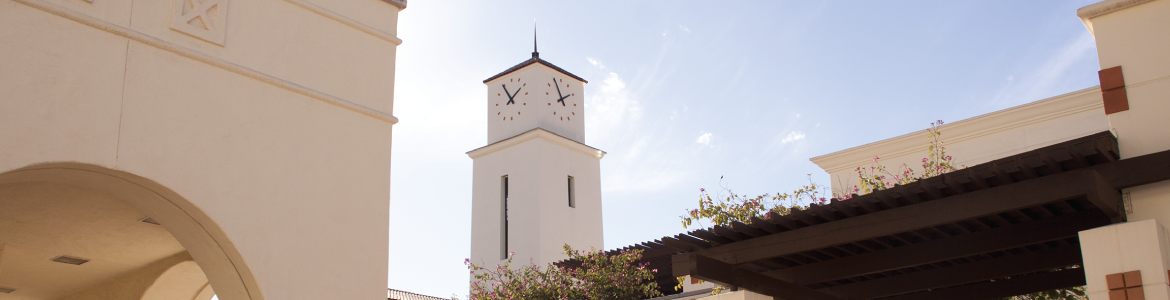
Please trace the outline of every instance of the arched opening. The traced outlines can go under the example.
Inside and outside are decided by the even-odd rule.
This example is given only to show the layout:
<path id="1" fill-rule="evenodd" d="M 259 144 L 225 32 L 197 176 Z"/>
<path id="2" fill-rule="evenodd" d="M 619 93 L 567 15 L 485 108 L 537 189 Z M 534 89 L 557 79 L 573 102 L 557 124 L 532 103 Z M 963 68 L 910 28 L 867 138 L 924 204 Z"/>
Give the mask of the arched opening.
<path id="1" fill-rule="evenodd" d="M 97 166 L 77 163 L 49 163 L 25 167 L 0 174 L 0 287 L 11 291 L 0 296 L 9 299 L 176 299 L 207 300 L 216 295 L 223 300 L 262 299 L 255 281 L 239 253 L 214 221 L 193 204 L 160 184 L 133 174 Z"/>

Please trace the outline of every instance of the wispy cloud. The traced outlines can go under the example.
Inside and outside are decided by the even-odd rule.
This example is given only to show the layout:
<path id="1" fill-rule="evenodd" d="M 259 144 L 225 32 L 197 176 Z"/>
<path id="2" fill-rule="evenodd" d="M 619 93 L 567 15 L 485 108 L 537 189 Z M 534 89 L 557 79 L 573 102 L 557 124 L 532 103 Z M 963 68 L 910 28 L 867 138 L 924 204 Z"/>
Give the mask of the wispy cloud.
<path id="1" fill-rule="evenodd" d="M 677 26 L 682 30 L 688 33 L 691 33 L 691 31 L 687 26 L 679 24 L 681 25 Z"/>
<path id="2" fill-rule="evenodd" d="M 1058 94 L 1065 91 L 1063 86 L 1069 78 L 1068 74 L 1073 67 L 1087 60 L 1095 60 L 1095 42 L 1091 35 L 1084 34 L 1070 41 L 1057 52 L 1041 64 L 1019 76 L 1011 75 L 1006 78 L 1007 82 L 996 94 L 994 104 L 998 106 L 1010 106 L 1033 101 Z"/>
<path id="3" fill-rule="evenodd" d="M 709 147 L 711 140 L 713 134 L 708 132 L 701 135 L 697 138 L 695 142 L 701 144 L 708 145 Z"/>
<path id="4" fill-rule="evenodd" d="M 782 144 L 786 144 L 792 142 L 802 140 L 805 138 L 805 134 L 802 133 L 797 131 L 792 131 L 784 138 L 781 141 Z"/>
<path id="5" fill-rule="evenodd" d="M 658 127 L 643 118 L 644 108 L 636 90 L 645 88 L 646 81 L 638 79 L 634 85 L 615 70 L 607 69 L 601 59 L 586 58 L 605 78 L 591 87 L 586 98 L 586 118 L 588 143 L 599 147 L 609 152 L 605 159 L 602 177 L 603 193 L 618 191 L 656 191 L 670 187 L 692 175 L 684 168 L 679 166 L 678 162 L 692 159 L 695 154 L 687 151 L 663 151 L 672 140 L 669 133 L 669 128 Z M 710 135 L 705 142 L 710 144 Z"/>

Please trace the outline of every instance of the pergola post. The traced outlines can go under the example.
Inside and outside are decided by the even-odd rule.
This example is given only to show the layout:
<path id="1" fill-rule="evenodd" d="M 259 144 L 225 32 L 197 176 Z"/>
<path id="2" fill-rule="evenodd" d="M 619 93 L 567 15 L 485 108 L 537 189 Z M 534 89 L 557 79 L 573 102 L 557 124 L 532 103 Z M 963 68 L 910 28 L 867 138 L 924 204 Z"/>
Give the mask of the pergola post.
<path id="1" fill-rule="evenodd" d="M 1087 285 L 1087 293 L 1091 300 L 1170 300 L 1170 283 L 1168 279 L 1170 264 L 1170 240 L 1167 229 L 1153 218 L 1141 221 L 1122 223 L 1080 232 L 1081 249 Z"/>

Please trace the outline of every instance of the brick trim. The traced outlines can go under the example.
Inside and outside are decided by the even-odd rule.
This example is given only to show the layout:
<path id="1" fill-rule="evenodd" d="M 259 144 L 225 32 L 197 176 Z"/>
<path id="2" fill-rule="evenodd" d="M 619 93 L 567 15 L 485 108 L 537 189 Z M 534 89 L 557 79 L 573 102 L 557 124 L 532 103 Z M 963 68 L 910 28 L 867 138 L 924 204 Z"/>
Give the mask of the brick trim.
<path id="1" fill-rule="evenodd" d="M 1117 273 L 1106 275 L 1106 283 L 1109 290 L 1109 300 L 1145 300 L 1142 278 L 1140 270 L 1136 270 L 1122 273 Z"/>
<path id="2" fill-rule="evenodd" d="M 1106 115 L 1129 110 L 1128 100 L 1121 66 L 1117 66 L 1112 68 L 1104 69 L 1099 71 L 1100 88 L 1101 88 L 1105 111 Z"/>

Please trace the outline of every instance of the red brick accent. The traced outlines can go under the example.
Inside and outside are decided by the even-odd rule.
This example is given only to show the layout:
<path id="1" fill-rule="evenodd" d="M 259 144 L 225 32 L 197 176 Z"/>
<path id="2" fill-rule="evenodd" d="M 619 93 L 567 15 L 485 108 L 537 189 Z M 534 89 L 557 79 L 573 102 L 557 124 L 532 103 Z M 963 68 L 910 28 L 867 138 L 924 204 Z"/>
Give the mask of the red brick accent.
<path id="1" fill-rule="evenodd" d="M 1110 290 L 1109 293 L 1109 300 L 1128 300 L 1126 293 L 1126 290 L 1122 289 L 1120 290 Z"/>
<path id="2" fill-rule="evenodd" d="M 1125 287 L 1128 288 L 1134 287 L 1138 287 L 1142 286 L 1142 279 L 1140 271 L 1136 270 L 1135 271 L 1131 271 L 1123 273 L 1123 275 L 1125 282 Z"/>
<path id="3" fill-rule="evenodd" d="M 1127 96 L 1124 79 L 1121 66 L 1117 66 L 1111 68 L 1100 70 L 1099 73 L 1100 86 L 1102 91 L 1105 111 L 1106 115 L 1128 110 L 1129 109 Z"/>
<path id="4" fill-rule="evenodd" d="M 1124 291 L 1126 291 L 1127 300 L 1145 300 L 1144 296 L 1144 292 L 1143 288 L 1139 286 L 1140 287 L 1136 287 L 1128 288 Z"/>
<path id="5" fill-rule="evenodd" d="M 1125 283 L 1124 278 L 1122 273 L 1117 273 L 1113 274 L 1106 275 L 1106 279 L 1107 287 L 1110 290 L 1125 289 Z"/>
<path id="6" fill-rule="evenodd" d="M 1099 71 L 1099 79 L 1101 84 L 1101 88 L 1103 91 L 1110 90 L 1118 88 L 1125 88 L 1125 83 L 1122 71 L 1121 70 L 1121 66 L 1117 66 L 1112 68 L 1104 69 Z"/>
<path id="7" fill-rule="evenodd" d="M 1126 89 L 1124 88 L 1117 89 L 1102 92 L 1103 98 L 1104 108 L 1107 115 L 1123 111 L 1129 110 Z"/>
<path id="8" fill-rule="evenodd" d="M 1144 295 L 1144 291 L 1142 287 L 1142 278 L 1139 270 L 1106 275 L 1106 283 L 1109 290 L 1109 300 L 1145 300 Z M 1167 273 L 1170 274 L 1170 269 Z"/>

